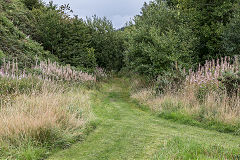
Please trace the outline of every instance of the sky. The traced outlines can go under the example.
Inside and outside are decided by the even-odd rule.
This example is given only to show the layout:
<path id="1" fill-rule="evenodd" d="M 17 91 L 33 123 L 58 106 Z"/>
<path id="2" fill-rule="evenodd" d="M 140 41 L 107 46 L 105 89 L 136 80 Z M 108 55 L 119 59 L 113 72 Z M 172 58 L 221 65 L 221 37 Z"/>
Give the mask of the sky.
<path id="1" fill-rule="evenodd" d="M 151 0 L 53 0 L 54 4 L 60 4 L 58 5 L 65 4 L 70 4 L 71 8 L 74 12 L 74 15 L 78 15 L 79 17 L 84 19 L 87 17 L 91 17 L 96 14 L 97 16 L 102 17 L 106 17 L 113 22 L 113 26 L 117 29 L 125 26 L 126 22 L 127 22 L 132 19 L 135 15 L 139 14 L 144 3 L 144 2 L 148 2 Z M 51 0 L 44 0 L 45 2 L 49 2 Z"/>

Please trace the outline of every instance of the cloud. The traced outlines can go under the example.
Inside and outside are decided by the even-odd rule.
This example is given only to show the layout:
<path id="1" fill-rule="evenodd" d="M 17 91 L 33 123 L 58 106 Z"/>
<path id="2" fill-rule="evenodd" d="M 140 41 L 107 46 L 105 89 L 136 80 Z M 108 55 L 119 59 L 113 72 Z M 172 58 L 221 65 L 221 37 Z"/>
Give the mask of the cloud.
<path id="1" fill-rule="evenodd" d="M 59 5 L 63 4 L 67 4 L 69 3 L 74 12 L 75 15 L 79 15 L 80 18 L 90 17 L 96 14 L 97 16 L 102 17 L 106 17 L 110 20 L 112 20 L 114 27 L 117 28 L 123 27 L 127 21 L 128 21 L 136 15 L 140 13 L 140 10 L 143 5 L 144 1 L 150 1 L 148 0 L 98 0 L 54 0 L 54 3 Z M 45 0 L 43 1 L 47 2 L 50 0 Z"/>

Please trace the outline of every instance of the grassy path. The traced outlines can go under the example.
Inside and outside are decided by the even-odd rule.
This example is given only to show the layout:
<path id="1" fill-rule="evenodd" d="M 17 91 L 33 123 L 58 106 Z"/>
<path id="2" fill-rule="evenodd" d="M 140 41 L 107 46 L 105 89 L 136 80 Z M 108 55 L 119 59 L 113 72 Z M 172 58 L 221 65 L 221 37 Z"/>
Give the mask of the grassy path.
<path id="1" fill-rule="evenodd" d="M 128 90 L 124 87 L 124 83 L 117 79 L 116 82 L 104 84 L 100 92 L 93 94 L 93 107 L 98 123 L 99 123 L 97 129 L 87 137 L 85 141 L 75 145 L 68 149 L 57 153 L 49 158 L 53 160 L 107 160 L 156 159 L 229 159 L 240 159 L 240 137 L 230 135 L 179 124 L 173 123 L 155 116 L 148 111 L 141 110 L 135 101 L 130 100 Z"/>

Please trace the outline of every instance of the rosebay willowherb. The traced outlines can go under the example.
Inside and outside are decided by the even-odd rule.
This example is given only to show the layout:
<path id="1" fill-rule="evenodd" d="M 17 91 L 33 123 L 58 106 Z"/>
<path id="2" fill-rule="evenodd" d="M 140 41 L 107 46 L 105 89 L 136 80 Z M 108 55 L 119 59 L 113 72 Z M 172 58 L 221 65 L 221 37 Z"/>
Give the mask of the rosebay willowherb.
<path id="1" fill-rule="evenodd" d="M 19 69 L 18 65 L 17 60 L 13 60 L 12 62 L 8 61 L 7 63 L 4 59 L 0 72 L 0 77 L 14 78 L 18 79 L 32 77 L 37 77 L 40 79 L 51 81 L 72 81 L 81 82 L 92 81 L 96 81 L 96 76 L 82 71 L 75 70 L 69 65 L 64 66 L 59 64 L 56 62 L 51 62 L 50 60 L 46 61 L 36 61 L 36 63 L 32 68 L 31 70 L 27 72 L 26 69 L 20 70 Z"/>

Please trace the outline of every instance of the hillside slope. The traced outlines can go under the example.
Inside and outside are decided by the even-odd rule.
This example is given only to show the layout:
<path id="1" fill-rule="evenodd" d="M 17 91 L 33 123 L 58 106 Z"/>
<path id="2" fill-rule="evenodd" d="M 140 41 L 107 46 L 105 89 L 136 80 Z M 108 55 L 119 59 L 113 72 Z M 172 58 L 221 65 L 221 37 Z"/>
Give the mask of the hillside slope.
<path id="1" fill-rule="evenodd" d="M 57 60 L 49 52 L 44 50 L 42 46 L 31 38 L 28 34 L 33 29 L 31 25 L 29 10 L 25 7 L 23 3 L 18 0 L 0 0 L 0 44 L 1 42 L 0 49 L 0 59 L 5 58 L 9 60 L 13 59 L 17 59 L 21 66 L 26 65 L 31 66 L 36 59 L 40 59 L 41 60 L 51 58 L 49 59 Z"/>

